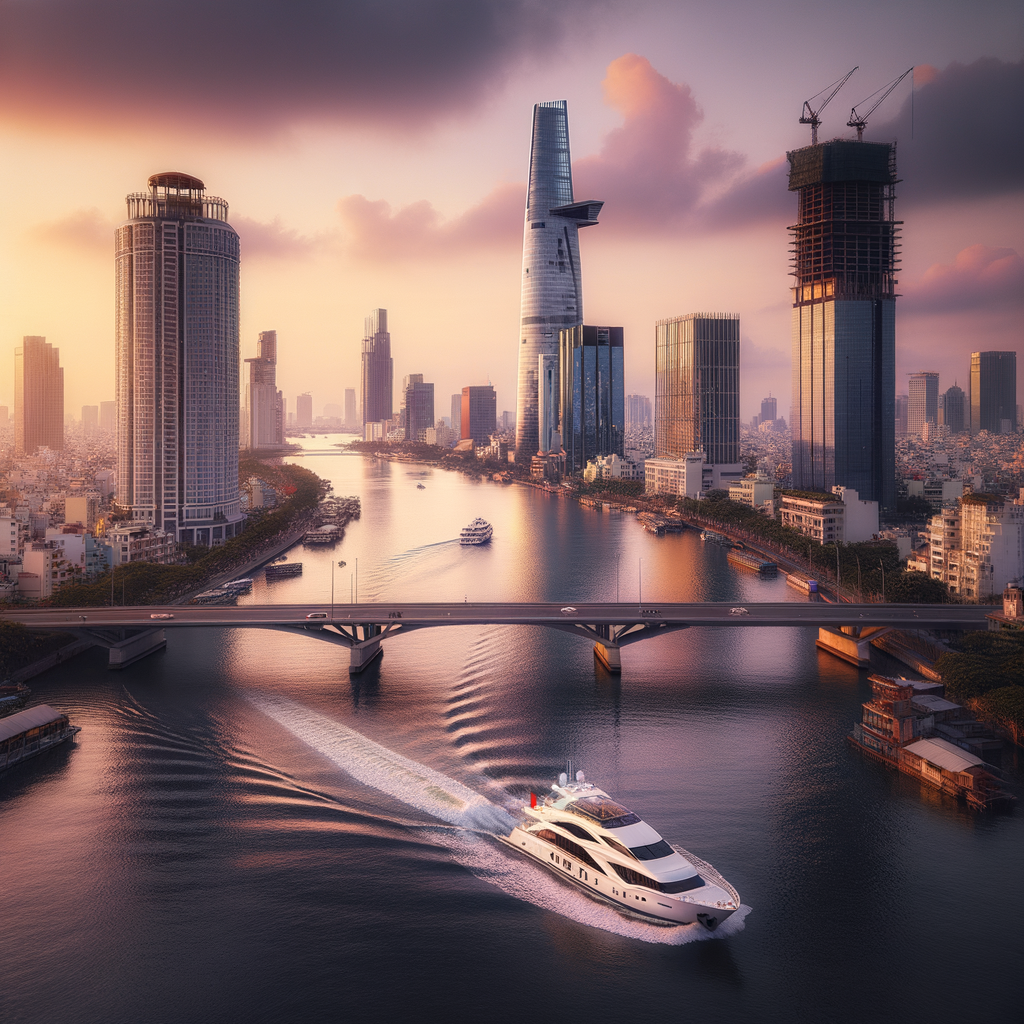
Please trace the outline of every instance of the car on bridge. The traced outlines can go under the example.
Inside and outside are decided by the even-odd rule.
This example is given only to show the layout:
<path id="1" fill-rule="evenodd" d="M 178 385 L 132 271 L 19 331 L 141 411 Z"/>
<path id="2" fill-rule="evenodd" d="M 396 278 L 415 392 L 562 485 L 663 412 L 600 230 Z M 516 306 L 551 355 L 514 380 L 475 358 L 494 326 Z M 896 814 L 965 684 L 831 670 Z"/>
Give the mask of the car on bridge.
<path id="1" fill-rule="evenodd" d="M 155 620 L 170 620 L 174 618 L 174 615 L 171 613 L 152 613 L 149 617 Z"/>
<path id="2" fill-rule="evenodd" d="M 567 606 L 560 609 L 562 614 L 574 614 L 578 611 L 574 606 Z"/>
<path id="3" fill-rule="evenodd" d="M 306 620 L 324 619 L 328 619 L 328 614 L 325 612 L 312 612 L 306 615 Z"/>
<path id="4" fill-rule="evenodd" d="M 734 607 L 730 609 L 729 615 L 737 616 L 744 615 L 748 615 L 749 613 L 748 609 L 744 607 Z"/>

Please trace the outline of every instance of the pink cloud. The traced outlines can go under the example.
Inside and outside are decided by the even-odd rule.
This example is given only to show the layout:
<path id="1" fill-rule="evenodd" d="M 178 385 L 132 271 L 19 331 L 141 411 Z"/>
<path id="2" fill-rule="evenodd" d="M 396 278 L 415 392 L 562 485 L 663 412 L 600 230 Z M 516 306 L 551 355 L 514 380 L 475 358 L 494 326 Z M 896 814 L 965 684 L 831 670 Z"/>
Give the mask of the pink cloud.
<path id="1" fill-rule="evenodd" d="M 245 217 L 231 218 L 232 225 L 239 234 L 243 258 L 270 259 L 299 258 L 308 256 L 332 243 L 330 233 L 313 237 L 305 236 L 292 229 L 284 227 L 279 218 L 267 223 Z"/>
<path id="2" fill-rule="evenodd" d="M 115 224 L 105 218 L 97 207 L 79 209 L 60 219 L 36 225 L 29 232 L 30 237 L 40 242 L 74 250 L 96 253 L 103 252 L 113 255 Z"/>
<path id="3" fill-rule="evenodd" d="M 933 264 L 918 281 L 904 286 L 904 297 L 900 303 L 901 312 L 923 315 L 981 309 L 992 311 L 1011 309 L 1024 309 L 1024 259 L 1012 248 L 999 248 L 979 244 L 960 250 L 952 264 Z"/>

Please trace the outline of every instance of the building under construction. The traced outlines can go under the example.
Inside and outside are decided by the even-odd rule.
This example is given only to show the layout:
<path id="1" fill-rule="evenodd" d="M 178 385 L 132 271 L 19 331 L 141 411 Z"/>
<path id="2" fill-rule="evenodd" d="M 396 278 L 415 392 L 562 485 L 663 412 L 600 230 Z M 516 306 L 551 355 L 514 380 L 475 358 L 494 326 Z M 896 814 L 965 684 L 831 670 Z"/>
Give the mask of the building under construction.
<path id="1" fill-rule="evenodd" d="M 882 510 L 895 507 L 895 294 L 899 223 L 894 218 L 894 193 L 896 181 L 895 144 L 834 140 L 789 152 L 789 190 L 799 192 L 798 222 L 790 228 L 793 238 L 793 402 L 791 423 L 793 443 L 793 487 L 803 490 L 828 491 L 837 484 L 856 489 L 862 499 L 878 501 Z"/>

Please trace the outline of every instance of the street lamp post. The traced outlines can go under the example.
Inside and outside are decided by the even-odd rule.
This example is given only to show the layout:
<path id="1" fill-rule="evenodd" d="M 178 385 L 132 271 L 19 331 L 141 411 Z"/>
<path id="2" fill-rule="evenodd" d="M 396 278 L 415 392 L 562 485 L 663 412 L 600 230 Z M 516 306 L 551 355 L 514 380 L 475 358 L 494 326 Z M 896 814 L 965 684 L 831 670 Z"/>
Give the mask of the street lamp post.
<path id="1" fill-rule="evenodd" d="M 884 569 L 884 565 L 881 557 L 879 560 L 881 572 L 882 586 L 882 602 L 885 603 L 885 592 Z"/>

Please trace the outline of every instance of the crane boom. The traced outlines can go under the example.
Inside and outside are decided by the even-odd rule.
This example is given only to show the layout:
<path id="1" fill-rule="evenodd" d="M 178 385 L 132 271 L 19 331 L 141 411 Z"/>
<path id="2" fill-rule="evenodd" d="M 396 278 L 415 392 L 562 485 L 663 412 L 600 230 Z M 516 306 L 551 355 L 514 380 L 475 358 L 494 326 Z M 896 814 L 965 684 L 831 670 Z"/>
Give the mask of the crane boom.
<path id="1" fill-rule="evenodd" d="M 867 120 L 874 111 L 896 88 L 903 79 L 914 70 L 913 65 L 890 83 L 869 96 L 857 106 L 862 106 L 878 95 L 878 99 L 862 114 L 858 114 L 856 106 L 851 109 L 850 119 L 847 123 L 848 127 L 856 128 L 858 141 L 863 141 L 863 133 Z"/>
<path id="2" fill-rule="evenodd" d="M 844 76 L 804 102 L 802 113 L 798 123 L 811 125 L 811 145 L 817 144 L 817 130 L 821 122 L 820 115 L 823 110 L 839 91 L 850 77 L 859 68 L 856 66 Z M 827 96 L 816 108 L 812 107 L 811 103 L 826 92 L 828 92 Z"/>

